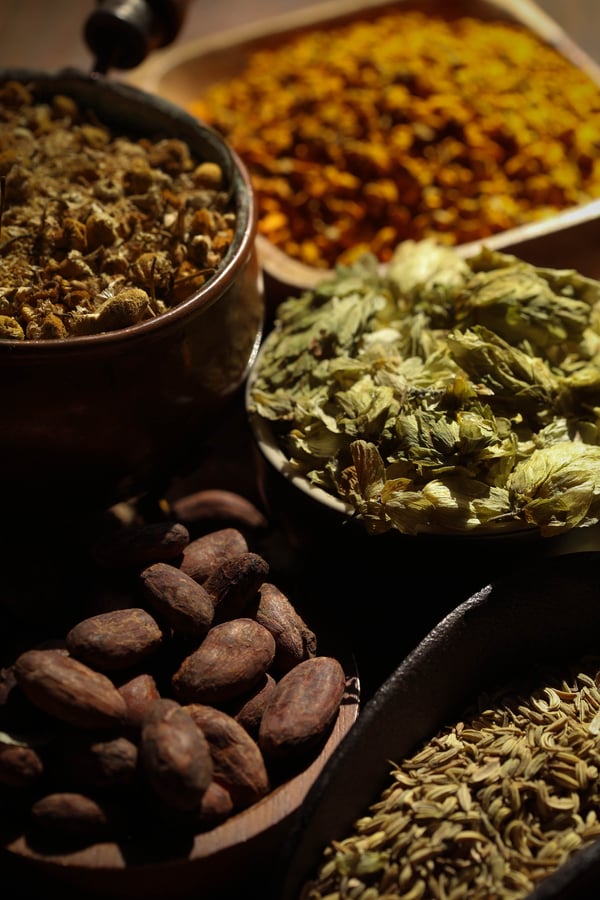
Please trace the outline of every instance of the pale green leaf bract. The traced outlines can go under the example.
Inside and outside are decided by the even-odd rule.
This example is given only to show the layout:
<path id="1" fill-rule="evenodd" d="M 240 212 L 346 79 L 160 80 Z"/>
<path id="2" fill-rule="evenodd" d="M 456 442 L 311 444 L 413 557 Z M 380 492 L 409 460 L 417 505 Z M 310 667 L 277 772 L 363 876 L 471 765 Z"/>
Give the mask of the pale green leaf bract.
<path id="1" fill-rule="evenodd" d="M 600 468 L 600 283 L 572 271 L 540 268 L 506 254 L 484 248 L 470 260 L 429 240 L 400 244 L 386 269 L 371 255 L 338 270 L 313 289 L 280 304 L 274 328 L 263 344 L 250 394 L 249 410 L 268 421 L 294 472 L 349 504 L 371 534 L 393 529 L 409 534 L 428 532 L 461 534 L 536 529 L 545 536 L 598 521 L 600 502 L 596 470 Z"/>

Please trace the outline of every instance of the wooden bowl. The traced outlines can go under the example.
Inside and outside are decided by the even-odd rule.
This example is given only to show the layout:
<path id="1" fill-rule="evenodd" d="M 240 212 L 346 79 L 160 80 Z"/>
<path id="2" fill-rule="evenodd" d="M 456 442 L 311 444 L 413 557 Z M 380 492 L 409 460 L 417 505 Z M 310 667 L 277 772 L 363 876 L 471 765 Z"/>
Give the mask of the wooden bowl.
<path id="1" fill-rule="evenodd" d="M 372 19 L 378 14 L 405 7 L 448 16 L 448 5 L 441 0 L 400 0 L 394 3 L 389 0 L 332 0 L 248 25 L 158 51 L 126 77 L 131 83 L 164 97 L 187 109 L 213 84 L 226 81 L 240 74 L 252 54 L 257 50 L 271 48 L 313 29 L 334 27 L 359 19 Z M 600 86 L 600 67 L 565 33 L 563 29 L 532 0 L 462 0 L 453 4 L 452 15 L 471 15 L 484 19 L 504 20 L 522 25 L 558 51 Z M 289 291 L 297 292 L 313 286 L 329 271 L 311 267 L 289 256 L 259 233 L 257 237 L 257 245 L 272 303 Z M 489 243 L 498 249 L 538 236 L 556 227 L 553 216 L 547 221 L 508 230 L 493 236 Z M 589 214 L 585 206 L 575 213 L 585 219 Z"/>
<path id="2" fill-rule="evenodd" d="M 124 898 L 188 898 L 202 895 L 216 898 L 237 896 L 253 888 L 256 896 L 269 897 L 274 862 L 309 789 L 340 742 L 354 725 L 359 713 L 360 682 L 347 647 L 338 656 L 347 674 L 345 694 L 336 719 L 322 746 L 296 774 L 279 784 L 259 802 L 237 813 L 210 830 L 173 835 L 168 824 L 160 835 L 154 830 L 147 840 L 133 835 L 122 843 L 108 840 L 65 852 L 39 849 L 21 829 L 5 822 L 0 825 L 0 879 L 5 886 L 12 885 L 11 897 L 26 900 L 52 885 L 61 892 L 61 897 L 76 900 Z"/>
<path id="3" fill-rule="evenodd" d="M 12 836 L 5 841 L 0 863 L 3 881 L 12 876 L 15 880 L 15 890 L 24 890 L 23 897 L 31 897 L 33 888 L 47 890 L 49 883 L 61 888 L 61 897 L 83 900 L 99 896 L 103 898 L 152 898 L 204 896 L 216 897 L 235 896 L 252 886 L 263 898 L 269 895 L 273 864 L 295 816 L 298 812 L 308 791 L 332 753 L 354 724 L 358 714 L 357 677 L 349 674 L 347 694 L 327 742 L 317 757 L 304 771 L 276 789 L 258 804 L 238 814 L 212 830 L 195 836 L 183 847 L 170 846 L 169 834 L 165 834 L 165 845 L 148 847 L 130 858 L 126 848 L 111 842 L 101 843 L 67 854 L 42 854 L 33 849 L 23 835 Z M 16 900 L 21 895 L 10 892 Z"/>
<path id="4" fill-rule="evenodd" d="M 528 673 L 537 663 L 555 668 L 589 653 L 598 656 L 600 620 L 599 552 L 567 554 L 538 565 L 527 564 L 510 575 L 485 586 L 446 615 L 405 659 L 365 706 L 358 722 L 341 744 L 312 787 L 291 832 L 279 867 L 278 900 L 297 900 L 306 881 L 315 875 L 326 845 L 351 833 L 353 823 L 363 815 L 389 782 L 390 761 L 402 761 L 445 725 L 454 722 L 482 690 L 491 690 Z M 529 896 L 547 900 L 595 896 L 600 868 L 600 841 L 595 841 L 552 874 Z"/>
<path id="5" fill-rule="evenodd" d="M 308 583 L 298 582 L 295 549 L 282 543 L 271 523 L 251 523 L 236 518 L 218 519 L 187 522 L 193 539 L 225 526 L 241 529 L 251 548 L 269 563 L 269 580 L 282 590 L 317 639 L 317 654 L 338 659 L 345 673 L 345 692 L 333 723 L 312 751 L 288 766 L 269 766 L 273 790 L 258 802 L 240 810 L 212 829 L 176 828 L 151 811 L 149 825 L 133 826 L 123 839 L 107 838 L 93 844 L 43 849 L 26 828 L 27 809 L 19 795 L 13 802 L 14 816 L 6 814 L 11 793 L 0 783 L 0 882 L 15 900 L 28 900 L 47 891 L 49 883 L 56 886 L 65 900 L 159 898 L 234 897 L 254 889 L 254 896 L 269 897 L 273 863 L 306 794 L 335 748 L 356 722 L 363 692 L 347 622 L 320 600 L 318 572 L 312 572 Z M 98 534 L 106 534 L 105 518 L 90 525 L 56 518 L 54 533 L 40 527 L 32 514 L 25 543 L 18 535 L 6 548 L 14 570 L 3 575 L 0 602 L 0 746 L 7 740 L 3 731 L 17 732 L 17 726 L 6 711 L 5 672 L 22 652 L 36 646 L 61 644 L 68 630 L 83 619 L 110 610 L 144 603 L 137 584 L 138 568 L 112 570 L 97 565 L 90 550 Z M 253 470 L 244 471 L 250 456 L 251 436 L 239 426 L 245 423 L 243 407 L 224 432 L 214 431 L 214 459 L 205 459 L 198 475 L 220 485 L 218 471 L 228 473 L 230 464 L 246 479 L 246 497 L 254 477 Z M 146 497 L 138 505 L 131 503 L 113 511 L 107 518 L 141 516 L 149 522 L 162 522 L 165 511 L 149 513 Z M 164 666 L 161 693 L 170 697 L 170 650 L 165 646 L 165 655 L 154 658 L 155 674 Z M 175 490 L 171 503 L 183 494 Z"/>

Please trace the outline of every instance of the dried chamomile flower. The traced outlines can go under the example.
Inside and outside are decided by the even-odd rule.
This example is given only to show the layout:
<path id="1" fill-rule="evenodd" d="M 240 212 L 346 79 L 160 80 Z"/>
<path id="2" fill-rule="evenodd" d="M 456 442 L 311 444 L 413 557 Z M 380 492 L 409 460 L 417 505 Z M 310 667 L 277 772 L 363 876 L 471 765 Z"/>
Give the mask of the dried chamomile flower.
<path id="1" fill-rule="evenodd" d="M 73 98 L 58 94 L 42 104 L 27 87 L 14 80 L 0 86 L 0 253 L 2 257 L 2 313 L 11 319 L 0 327 L 0 340 L 64 340 L 68 336 L 113 331 L 158 315 L 187 298 L 217 272 L 230 249 L 235 231 L 236 213 L 223 170 L 214 162 L 195 157 L 184 140 L 137 138 L 118 133 L 80 107 Z"/>
<path id="2" fill-rule="evenodd" d="M 152 318 L 154 314 L 151 309 L 149 296 L 145 291 L 139 288 L 124 287 L 113 295 L 108 297 L 96 311 L 86 314 L 80 313 L 73 328 L 75 334 L 93 334 L 121 329 L 138 323 L 147 318 Z"/>
<path id="3" fill-rule="evenodd" d="M 0 339 L 9 340 L 25 340 L 25 335 L 23 329 L 18 321 L 14 317 L 6 315 L 0 315 Z"/>

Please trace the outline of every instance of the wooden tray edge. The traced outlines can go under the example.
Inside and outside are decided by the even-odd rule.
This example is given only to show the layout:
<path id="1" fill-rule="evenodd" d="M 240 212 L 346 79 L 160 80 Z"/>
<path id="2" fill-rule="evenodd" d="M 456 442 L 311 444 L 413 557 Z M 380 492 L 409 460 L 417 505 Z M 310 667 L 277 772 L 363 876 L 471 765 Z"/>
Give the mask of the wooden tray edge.
<path id="1" fill-rule="evenodd" d="M 164 95 L 173 102 L 182 102 L 182 98 L 164 86 L 164 78 L 178 67 L 195 62 L 201 64 L 202 59 L 221 51 L 225 52 L 233 59 L 231 75 L 240 69 L 247 54 L 256 46 L 277 38 L 285 39 L 297 31 L 326 24 L 338 18 L 402 6 L 420 7 L 427 6 L 427 0 L 423 3 L 398 0 L 330 0 L 318 4 L 274 16 L 158 51 L 127 76 L 130 83 L 142 89 Z M 566 32 L 562 27 L 533 0 L 473 0 L 473 15 L 478 10 L 508 18 L 524 25 L 556 49 L 600 86 L 600 66 Z M 600 215 L 600 202 L 593 201 L 539 221 L 501 232 L 485 240 L 456 246 L 460 254 L 471 255 L 483 245 L 499 250 L 555 233 L 564 228 L 572 228 Z M 276 297 L 285 296 L 285 291 L 296 292 L 312 288 L 333 273 L 331 269 L 316 269 L 290 257 L 263 236 L 257 235 L 257 246 L 260 263 L 268 279 L 275 287 Z"/>

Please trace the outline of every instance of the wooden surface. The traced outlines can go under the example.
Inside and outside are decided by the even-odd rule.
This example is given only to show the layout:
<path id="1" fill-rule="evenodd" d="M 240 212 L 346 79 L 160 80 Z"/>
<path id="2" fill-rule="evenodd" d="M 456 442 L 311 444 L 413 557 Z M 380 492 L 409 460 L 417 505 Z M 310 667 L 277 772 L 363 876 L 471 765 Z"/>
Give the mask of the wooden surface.
<path id="1" fill-rule="evenodd" d="M 0 0 L 0 66 L 24 66 L 52 68 L 70 64 L 87 71 L 93 63 L 82 36 L 82 24 L 96 4 L 91 0 Z M 313 5 L 303 0 L 221 0 L 217 3 L 200 0 L 191 0 L 185 22 L 177 40 L 181 42 L 192 40 L 278 14 Z M 558 22 L 583 49 L 600 63 L 600 5 L 597 0 L 538 0 L 538 5 Z"/>

